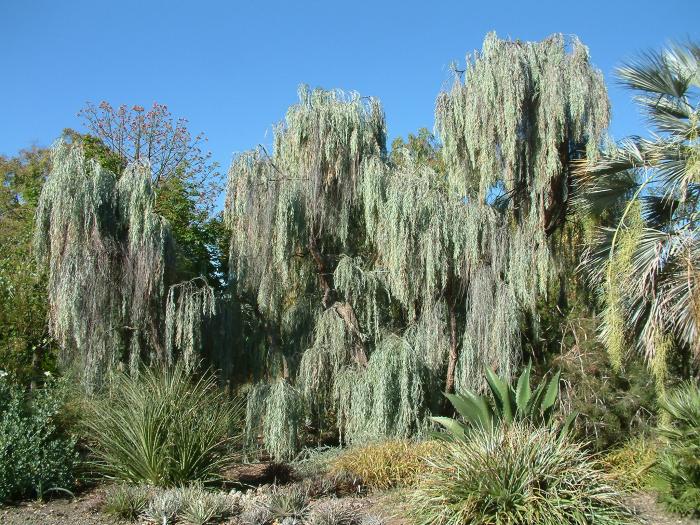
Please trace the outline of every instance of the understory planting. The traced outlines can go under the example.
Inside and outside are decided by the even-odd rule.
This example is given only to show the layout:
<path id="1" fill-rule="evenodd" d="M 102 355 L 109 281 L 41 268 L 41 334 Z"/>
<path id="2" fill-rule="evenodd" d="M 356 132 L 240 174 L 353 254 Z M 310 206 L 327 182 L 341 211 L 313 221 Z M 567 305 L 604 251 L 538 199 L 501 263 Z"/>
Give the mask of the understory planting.
<path id="1" fill-rule="evenodd" d="M 67 129 L 51 148 L 26 151 L 13 160 L 0 157 L 0 251 L 8 253 L 0 268 L 0 502 L 70 493 L 96 481 L 105 494 L 102 511 L 122 520 L 205 525 L 234 519 L 243 525 L 381 525 L 388 514 L 382 501 L 417 525 L 503 524 L 626 524 L 638 521 L 627 495 L 652 490 L 667 511 L 697 519 L 700 506 L 699 282 L 700 132 L 700 47 L 689 41 L 624 63 L 616 72 L 648 118 L 652 138 L 631 137 L 615 143 L 608 134 L 611 110 L 605 79 L 578 38 L 556 34 L 538 42 L 503 39 L 491 32 L 436 99 L 434 128 L 391 141 L 381 101 L 353 92 L 300 86 L 297 100 L 274 126 L 270 143 L 234 155 L 225 181 L 182 119 L 174 120 L 166 107 L 88 105 L 81 111 L 88 133 Z"/>

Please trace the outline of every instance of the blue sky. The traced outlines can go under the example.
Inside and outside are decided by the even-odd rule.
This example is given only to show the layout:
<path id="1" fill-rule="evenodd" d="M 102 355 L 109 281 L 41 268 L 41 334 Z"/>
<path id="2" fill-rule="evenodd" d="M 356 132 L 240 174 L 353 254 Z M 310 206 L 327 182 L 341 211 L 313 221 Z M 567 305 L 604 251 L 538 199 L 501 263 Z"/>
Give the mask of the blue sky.
<path id="1" fill-rule="evenodd" d="M 424 127 L 432 128 L 435 96 L 450 80 L 449 65 L 454 59 L 463 63 L 466 53 L 480 47 L 485 34 L 494 29 L 500 36 L 532 40 L 554 33 L 577 34 L 590 49 L 592 60 L 603 72 L 608 82 L 613 111 L 612 133 L 616 138 L 643 130 L 629 93 L 614 85 L 612 72 L 621 60 L 643 50 L 660 47 L 670 39 L 700 38 L 700 0 L 616 1 L 473 1 L 317 2 L 151 1 L 147 0 L 71 1 L 0 0 L 0 55 L 3 77 L 0 87 L 0 154 L 12 154 L 31 144 L 49 145 L 65 127 L 81 128 L 76 114 L 86 101 L 149 105 L 154 101 L 167 104 L 174 115 L 188 118 L 193 132 L 206 132 L 214 159 L 226 169 L 234 153 L 270 141 L 270 127 L 295 100 L 298 84 L 353 90 L 380 98 L 386 111 L 390 139 Z"/>

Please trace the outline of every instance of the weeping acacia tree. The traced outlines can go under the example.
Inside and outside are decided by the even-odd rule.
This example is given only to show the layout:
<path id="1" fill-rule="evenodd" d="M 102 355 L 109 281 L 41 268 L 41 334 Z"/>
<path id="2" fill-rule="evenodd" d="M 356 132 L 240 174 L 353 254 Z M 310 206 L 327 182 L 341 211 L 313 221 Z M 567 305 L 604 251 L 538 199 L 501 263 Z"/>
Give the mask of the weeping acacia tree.
<path id="1" fill-rule="evenodd" d="M 655 135 L 652 139 L 633 137 L 608 147 L 601 158 L 580 166 L 589 206 L 594 210 L 615 209 L 611 227 L 601 229 L 586 261 L 593 282 L 600 292 L 604 306 L 601 336 L 607 347 L 614 365 L 620 367 L 629 348 L 633 348 L 645 356 L 662 389 L 671 363 L 680 366 L 679 373 L 689 375 L 692 361 L 700 359 L 700 346 L 697 335 L 700 318 L 698 215 L 700 203 L 700 108 L 698 94 L 700 87 L 700 47 L 692 43 L 685 45 L 675 45 L 661 52 L 651 52 L 620 67 L 616 73 L 623 84 L 637 93 L 636 100 L 644 111 Z"/>
<path id="2" fill-rule="evenodd" d="M 565 284 L 557 277 L 561 270 L 557 256 L 577 188 L 576 178 L 572 172 L 572 162 L 582 157 L 595 158 L 600 139 L 609 122 L 609 102 L 602 74 L 590 64 L 587 48 L 574 37 L 568 43 L 562 35 L 554 35 L 540 42 L 506 41 L 491 33 L 486 38 L 481 52 L 468 57 L 463 82 L 458 79 L 450 91 L 439 95 L 436 106 L 436 128 L 443 143 L 442 154 L 451 188 L 475 207 L 489 204 L 500 212 L 503 223 L 500 242 L 493 239 L 490 266 L 467 277 L 467 320 L 461 361 L 470 360 L 503 339 L 503 347 L 518 354 L 524 313 L 528 313 L 536 329 L 538 299 L 546 299 L 552 280 Z M 502 300 L 502 304 L 494 304 L 494 297 Z"/>
<path id="3" fill-rule="evenodd" d="M 265 378 L 249 395 L 248 437 L 251 442 L 261 430 L 266 447 L 282 458 L 294 455 L 301 422 L 318 428 L 334 423 L 345 442 L 381 436 L 407 436 L 425 428 L 427 411 L 437 408 L 435 391 L 481 387 L 484 365 L 508 374 L 520 357 L 523 326 L 556 273 L 555 236 L 565 224 L 574 183 L 569 169 L 572 159 L 594 153 L 608 121 L 608 100 L 601 74 L 589 64 L 586 47 L 557 35 L 539 43 L 510 42 L 488 35 L 482 52 L 469 58 L 465 78 L 438 98 L 436 116 L 444 161 L 437 166 L 407 151 L 397 152 L 399 162 L 391 162 L 386 154 L 384 117 L 377 100 L 331 91 L 301 89 L 300 102 L 289 109 L 285 121 L 276 127 L 272 154 L 261 148 L 241 154 L 233 162 L 229 174 L 226 220 L 232 232 L 230 266 L 236 291 L 263 333 Z"/>
<path id="4" fill-rule="evenodd" d="M 149 164 L 135 161 L 118 174 L 109 171 L 93 158 L 88 158 L 80 141 L 70 144 L 60 141 L 52 149 L 51 171 L 42 190 L 37 207 L 34 247 L 38 260 L 48 268 L 49 330 L 61 346 L 64 364 L 77 365 L 88 388 L 97 386 L 108 370 L 125 362 L 134 368 L 143 360 L 167 360 L 174 350 L 171 338 L 186 357 L 191 352 L 201 318 L 212 313 L 213 301 L 208 286 L 196 287 L 189 283 L 170 290 L 167 308 L 164 312 L 170 244 L 169 224 L 154 210 L 155 197 Z M 162 336 L 164 323 L 168 328 L 167 345 Z"/>

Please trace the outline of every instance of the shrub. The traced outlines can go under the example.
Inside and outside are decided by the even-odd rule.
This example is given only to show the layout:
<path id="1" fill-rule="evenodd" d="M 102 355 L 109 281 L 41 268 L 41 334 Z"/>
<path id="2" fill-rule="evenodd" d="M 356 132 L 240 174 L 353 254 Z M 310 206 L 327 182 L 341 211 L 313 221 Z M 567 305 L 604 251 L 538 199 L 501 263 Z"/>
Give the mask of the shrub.
<path id="1" fill-rule="evenodd" d="M 172 488 L 163 491 L 157 492 L 150 500 L 144 510 L 143 515 L 146 520 L 163 525 L 174 523 L 183 505 L 183 490 L 180 488 Z"/>
<path id="2" fill-rule="evenodd" d="M 533 391 L 530 385 L 531 365 L 528 365 L 521 374 L 515 387 L 509 384 L 507 380 L 499 377 L 492 370 L 486 369 L 486 379 L 493 398 L 493 402 L 487 397 L 470 392 L 463 394 L 445 394 L 464 422 L 445 417 L 437 417 L 431 418 L 444 427 L 453 438 L 463 439 L 474 428 L 491 429 L 503 422 L 526 421 L 531 424 L 542 426 L 552 425 L 555 406 L 559 392 L 559 375 L 558 371 L 548 382 L 543 382 Z M 576 415 L 572 414 L 565 421 L 560 433 L 566 433 Z"/>
<path id="3" fill-rule="evenodd" d="M 644 435 L 629 439 L 621 446 L 612 450 L 603 456 L 603 463 L 612 480 L 618 485 L 629 490 L 641 490 L 651 486 L 653 478 L 652 472 L 657 459 L 659 443 Z"/>
<path id="4" fill-rule="evenodd" d="M 230 460 L 226 447 L 229 436 L 229 426 L 236 409 L 218 388 L 211 374 L 193 378 L 181 363 L 171 367 L 144 370 L 136 375 L 117 374 L 112 378 L 106 394 L 90 401 L 85 424 L 94 441 L 90 445 L 97 460 L 97 465 L 108 477 L 136 484 L 142 483 L 164 487 L 180 485 L 195 481 L 209 483 L 219 478 L 221 470 Z"/>
<path id="5" fill-rule="evenodd" d="M 302 485 L 293 485 L 289 487 L 279 488 L 275 488 L 270 495 L 267 504 L 273 520 L 277 522 L 281 522 L 286 518 L 291 518 L 297 521 L 303 520 L 308 512 L 309 498 L 306 488 Z"/>
<path id="6" fill-rule="evenodd" d="M 670 421 L 659 429 L 662 436 L 668 441 L 660 457 L 656 470 L 660 492 L 659 499 L 670 511 L 687 516 L 700 517 L 700 386 L 688 383 L 661 400 L 660 405 Z"/>
<path id="7" fill-rule="evenodd" d="M 621 504 L 618 494 L 580 445 L 572 443 L 546 428 L 533 429 L 517 422 L 513 425 L 503 425 L 493 430 L 475 429 L 466 440 L 456 440 L 445 443 L 444 449 L 429 460 L 430 469 L 426 470 L 408 501 L 410 516 L 419 524 L 431 525 L 492 524 L 553 525 L 574 524 L 608 525 L 632 522 L 631 515 Z"/>
<path id="8" fill-rule="evenodd" d="M 134 486 L 125 484 L 120 484 L 109 488 L 106 494 L 105 501 L 102 510 L 104 513 L 120 519 L 132 521 L 136 520 L 142 513 L 145 509 L 151 496 L 151 492 L 149 488 L 145 486 L 139 485 Z"/>
<path id="9" fill-rule="evenodd" d="M 0 446 L 0 502 L 15 499 L 30 497 L 41 497 L 47 492 L 58 489 L 69 490 L 74 483 L 74 471 L 77 465 L 76 439 L 60 428 L 58 422 L 64 402 L 64 398 L 60 383 L 51 380 L 42 388 L 29 395 L 22 387 L 12 384 L 5 372 L 0 372 Z"/>
<path id="10" fill-rule="evenodd" d="M 348 474 L 357 478 L 369 489 L 378 490 L 385 490 L 390 488 L 410 486 L 414 484 L 426 468 L 425 457 L 436 451 L 442 445 L 435 441 L 414 442 L 398 440 L 390 440 L 351 448 L 339 455 L 331 461 L 330 470 L 331 474 L 338 475 Z"/>
<path id="11" fill-rule="evenodd" d="M 183 501 L 179 516 L 182 521 L 190 525 L 204 525 L 227 518 L 238 510 L 238 505 L 236 499 L 223 492 L 212 492 L 205 490 L 202 486 L 194 485 L 183 490 Z"/>
<path id="12" fill-rule="evenodd" d="M 597 318 L 571 319 L 562 344 L 567 350 L 557 357 L 553 364 L 561 369 L 567 380 L 561 396 L 561 404 L 566 410 L 580 414 L 576 421 L 574 431 L 599 452 L 621 447 L 630 436 L 651 432 L 656 425 L 657 401 L 657 386 L 643 358 L 631 357 L 624 362 L 624 370 L 616 371 L 610 366 L 609 355 L 596 336 L 598 324 Z"/>

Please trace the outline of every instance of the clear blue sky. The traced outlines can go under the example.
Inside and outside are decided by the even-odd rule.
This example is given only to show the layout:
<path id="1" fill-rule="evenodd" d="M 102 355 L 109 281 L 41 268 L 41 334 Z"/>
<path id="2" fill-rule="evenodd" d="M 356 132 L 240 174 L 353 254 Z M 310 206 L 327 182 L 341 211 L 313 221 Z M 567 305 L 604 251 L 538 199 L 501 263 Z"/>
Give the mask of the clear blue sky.
<path id="1" fill-rule="evenodd" d="M 555 32 L 577 35 L 589 46 L 593 62 L 606 74 L 613 107 L 612 133 L 617 137 L 641 131 L 642 124 L 626 91 L 614 85 L 612 71 L 621 60 L 645 49 L 661 47 L 668 39 L 690 37 L 700 40 L 700 0 L 514 1 L 472 1 L 318 2 L 152 1 L 148 0 L 70 1 L 0 0 L 0 54 L 3 76 L 0 86 L 0 154 L 11 154 L 33 143 L 49 145 L 65 127 L 81 127 L 76 114 L 86 101 L 150 105 L 154 100 L 168 105 L 174 115 L 188 117 L 193 132 L 205 131 L 214 158 L 226 169 L 233 153 L 270 141 L 270 125 L 282 118 L 288 105 L 295 101 L 298 83 L 356 91 L 381 98 L 386 112 L 390 138 L 424 127 L 432 128 L 435 96 L 450 79 L 448 66 L 453 59 L 463 62 L 466 53 L 480 46 L 486 32 L 496 30 L 499 36 L 533 40 Z"/>

